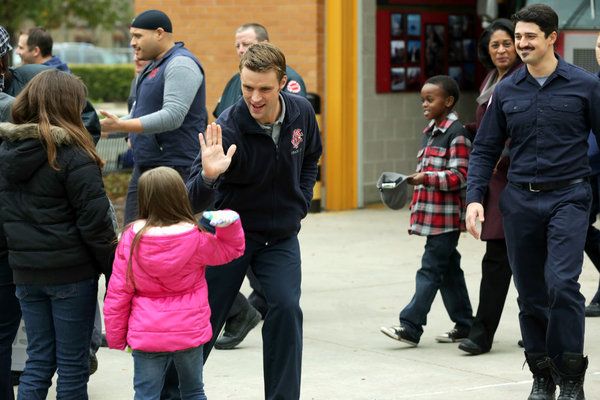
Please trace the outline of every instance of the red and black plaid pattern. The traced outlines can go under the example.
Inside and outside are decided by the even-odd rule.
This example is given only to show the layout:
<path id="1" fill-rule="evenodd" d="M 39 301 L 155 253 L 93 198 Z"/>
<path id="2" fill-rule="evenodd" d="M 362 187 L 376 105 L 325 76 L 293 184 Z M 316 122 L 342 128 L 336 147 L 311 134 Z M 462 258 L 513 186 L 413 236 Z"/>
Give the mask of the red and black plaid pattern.
<path id="1" fill-rule="evenodd" d="M 456 135 L 452 138 L 444 137 L 450 134 L 447 129 L 454 123 L 459 124 L 456 114 L 452 113 L 438 126 L 431 124 L 423 131 L 427 138 L 426 145 L 418 152 L 418 159 L 417 172 L 426 172 L 425 182 L 415 187 L 411 204 L 411 213 L 409 233 L 426 236 L 435 235 L 457 230 L 465 231 L 464 215 L 465 211 L 465 193 L 467 178 L 468 159 L 471 147 L 471 141 L 463 135 Z"/>

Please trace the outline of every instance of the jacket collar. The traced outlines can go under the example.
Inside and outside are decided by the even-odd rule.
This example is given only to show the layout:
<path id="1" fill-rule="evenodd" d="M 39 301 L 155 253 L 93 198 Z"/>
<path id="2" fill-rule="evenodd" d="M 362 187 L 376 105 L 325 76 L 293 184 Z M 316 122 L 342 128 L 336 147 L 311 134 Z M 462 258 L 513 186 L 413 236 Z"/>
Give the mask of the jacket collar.
<path id="1" fill-rule="evenodd" d="M 0 123 L 0 137 L 5 140 L 13 142 L 31 139 L 40 139 L 41 137 L 37 124 L 30 123 L 26 124 Z M 54 143 L 58 145 L 68 144 L 72 143 L 72 139 L 66 131 L 62 128 L 54 126 L 51 126 L 51 135 Z"/>

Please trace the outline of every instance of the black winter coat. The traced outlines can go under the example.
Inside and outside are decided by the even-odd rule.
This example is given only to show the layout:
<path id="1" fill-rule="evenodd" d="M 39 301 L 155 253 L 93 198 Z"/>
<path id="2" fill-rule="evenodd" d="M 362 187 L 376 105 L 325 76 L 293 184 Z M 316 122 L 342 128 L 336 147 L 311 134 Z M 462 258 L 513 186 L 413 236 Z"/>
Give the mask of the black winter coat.
<path id="1" fill-rule="evenodd" d="M 12 269 L 15 284 L 66 284 L 97 277 L 99 273 L 111 274 L 116 239 L 109 213 L 109 202 L 104 190 L 100 168 L 91 157 L 80 148 L 73 145 L 71 138 L 62 128 L 52 127 L 53 140 L 58 146 L 57 154 L 58 172 L 49 165 L 46 151 L 41 142 L 37 124 L 16 125 L 8 123 L 0 123 L 0 132 L 0 216 L 8 250 L 9 264 Z"/>

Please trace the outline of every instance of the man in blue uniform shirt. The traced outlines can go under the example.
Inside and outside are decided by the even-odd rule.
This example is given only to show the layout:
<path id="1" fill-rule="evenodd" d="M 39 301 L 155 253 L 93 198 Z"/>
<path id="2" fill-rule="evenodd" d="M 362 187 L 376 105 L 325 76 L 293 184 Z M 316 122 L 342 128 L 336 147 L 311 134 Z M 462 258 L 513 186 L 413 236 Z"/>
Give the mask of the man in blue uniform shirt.
<path id="1" fill-rule="evenodd" d="M 213 339 L 204 346 L 205 361 L 208 356 L 247 271 L 250 267 L 264 291 L 268 309 L 263 327 L 263 360 L 265 399 L 296 400 L 300 398 L 302 346 L 302 312 L 300 307 L 301 259 L 297 235 L 301 220 L 308 213 L 317 172 L 317 163 L 322 150 L 315 114 L 309 102 L 304 98 L 283 92 L 287 79 L 285 72 L 285 57 L 279 49 L 267 43 L 259 43 L 251 46 L 240 60 L 240 69 L 243 97 L 220 115 L 217 122 L 208 126 L 204 136 L 200 136 L 201 154 L 194 162 L 187 185 L 190 199 L 195 210 L 199 211 L 214 203 L 217 209 L 233 209 L 240 214 L 246 236 L 245 255 L 225 266 L 207 269 L 206 275 L 209 291 Z"/>
<path id="2" fill-rule="evenodd" d="M 548 5 L 533 4 L 514 14 L 516 48 L 525 65 L 497 86 L 476 137 L 470 159 L 467 193 L 467 228 L 474 237 L 480 237 L 476 223 L 485 219 L 482 202 L 490 175 L 507 138 L 511 138 L 509 182 L 500 199 L 509 258 L 518 294 L 519 316 L 526 358 L 535 379 L 529 400 L 554 399 L 556 383 L 561 387 L 560 400 L 583 399 L 583 383 L 588 361 L 583 355 L 585 305 L 578 281 L 581 272 L 591 198 L 591 190 L 587 178 L 591 173 L 587 155 L 587 138 L 590 130 L 600 137 L 600 82 L 595 76 L 566 62 L 553 52 L 558 33 L 558 16 Z"/>

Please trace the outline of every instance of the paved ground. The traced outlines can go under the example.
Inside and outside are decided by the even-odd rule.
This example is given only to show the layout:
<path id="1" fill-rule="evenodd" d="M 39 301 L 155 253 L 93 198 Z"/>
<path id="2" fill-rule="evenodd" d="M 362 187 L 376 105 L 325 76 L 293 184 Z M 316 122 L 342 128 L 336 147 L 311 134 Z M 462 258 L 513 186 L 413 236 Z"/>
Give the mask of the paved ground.
<path id="1" fill-rule="evenodd" d="M 530 388 L 530 374 L 523 364 L 523 354 L 516 344 L 519 334 L 517 315 L 516 294 L 512 286 L 492 352 L 474 357 L 462 352 L 455 345 L 435 343 L 434 336 L 452 327 L 439 296 L 435 301 L 419 347 L 410 348 L 379 333 L 379 326 L 396 324 L 400 308 L 408 302 L 414 289 L 414 277 L 423 249 L 424 239 L 406 234 L 408 213 L 375 208 L 348 212 L 311 214 L 305 221 L 301 235 L 303 262 L 304 358 L 303 362 L 302 399 L 328 399 L 387 400 L 403 399 L 486 400 L 526 399 Z M 204 371 L 207 396 L 212 400 L 231 399 L 262 399 L 262 355 L 260 329 L 254 329 L 238 350 L 214 351 Z M 89 388 L 90 398 L 96 400 L 132 399 L 132 361 L 129 354 L 102 348 L 99 353 L 99 371 L 91 377 Z M 591 358 L 585 386 L 588 399 L 600 399 L 600 342 L 597 334 L 600 330 L 600 318 L 587 320 L 586 351 Z M 483 244 L 463 234 L 459 245 L 472 303 L 476 308 Z M 581 281 L 583 294 L 591 297 L 598 285 L 598 274 L 587 258 Z"/>

